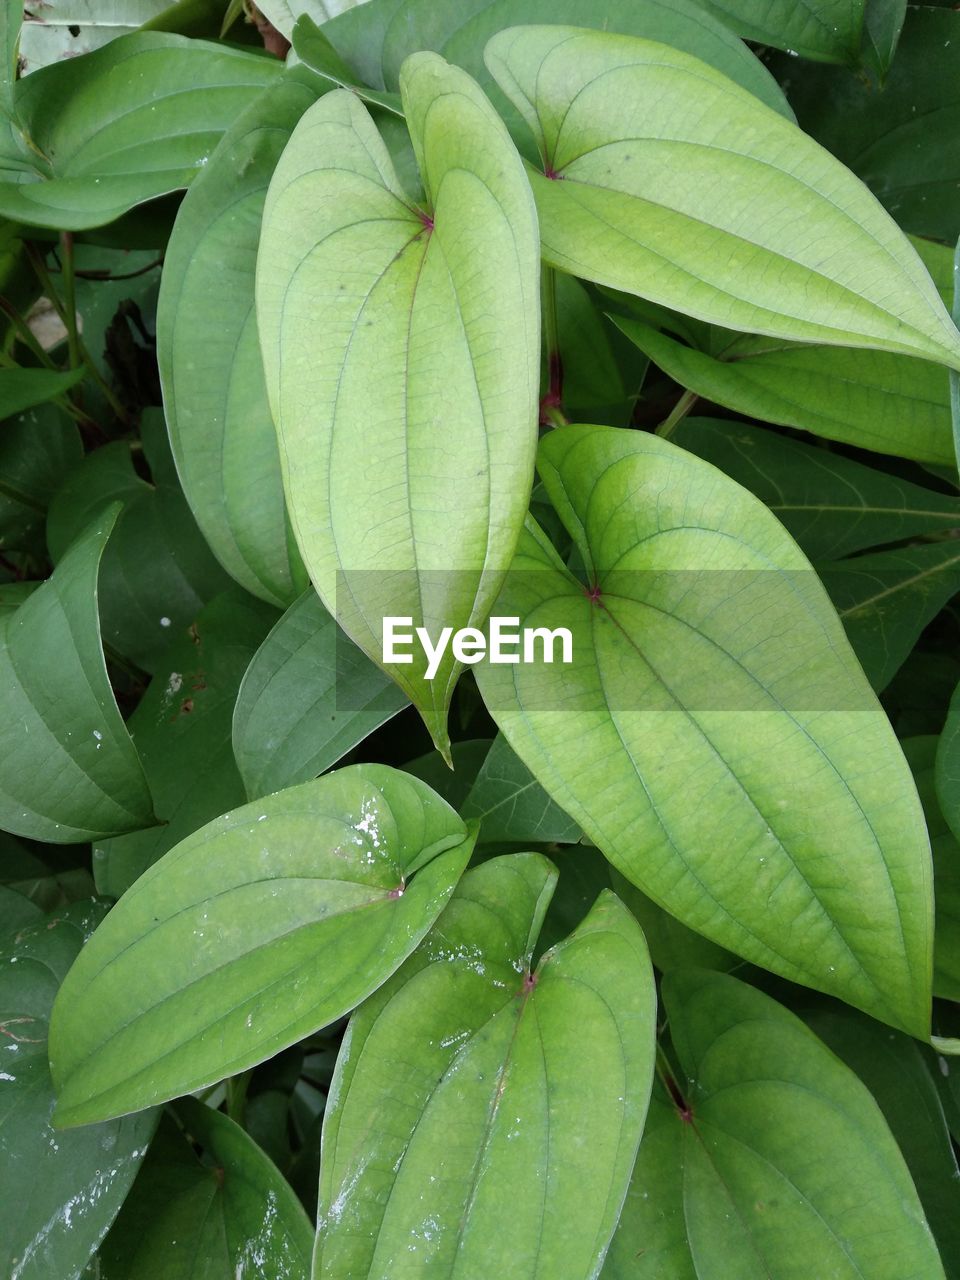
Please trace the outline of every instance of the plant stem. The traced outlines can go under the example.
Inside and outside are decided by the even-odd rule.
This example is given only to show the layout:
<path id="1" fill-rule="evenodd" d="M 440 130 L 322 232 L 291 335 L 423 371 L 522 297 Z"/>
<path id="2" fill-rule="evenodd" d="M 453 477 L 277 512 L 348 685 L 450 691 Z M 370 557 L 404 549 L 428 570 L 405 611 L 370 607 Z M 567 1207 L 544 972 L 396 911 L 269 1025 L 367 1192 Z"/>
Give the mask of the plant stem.
<path id="1" fill-rule="evenodd" d="M 698 394 L 688 389 L 682 395 L 667 418 L 657 427 L 656 433 L 664 438 L 668 438 L 682 420 L 694 406 L 699 398 Z"/>
<path id="2" fill-rule="evenodd" d="M 20 341 L 26 346 L 43 366 L 54 370 L 58 367 L 41 346 L 26 320 L 17 309 L 7 298 L 0 296 L 0 309 L 9 319 L 16 330 Z"/>

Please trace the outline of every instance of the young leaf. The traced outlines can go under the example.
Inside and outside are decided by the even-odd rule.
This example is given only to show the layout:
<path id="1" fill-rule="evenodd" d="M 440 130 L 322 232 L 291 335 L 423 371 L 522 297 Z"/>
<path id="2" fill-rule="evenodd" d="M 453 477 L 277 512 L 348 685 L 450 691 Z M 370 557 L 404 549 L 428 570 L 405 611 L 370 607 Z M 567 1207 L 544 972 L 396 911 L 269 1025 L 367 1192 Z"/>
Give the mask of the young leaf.
<path id="1" fill-rule="evenodd" d="M 383 663 L 383 616 L 407 616 L 430 631 L 483 624 L 509 563 L 530 495 L 536 434 L 539 357 L 539 288 L 535 213 L 523 170 L 502 123 L 471 78 L 429 53 L 407 60 L 400 89 L 430 210 L 412 208 L 401 188 L 384 144 L 364 107 L 347 90 L 328 93 L 304 115 L 281 159 L 268 192 L 257 270 L 257 315 L 269 395 L 279 435 L 288 502 L 301 553 L 321 599 L 360 647 L 385 668 L 418 707 L 439 748 L 447 750 L 446 716 L 459 668 L 450 650 L 432 681 L 423 680 L 425 663 Z"/>
<path id="2" fill-rule="evenodd" d="M 228 130 L 183 202 L 166 252 L 157 316 L 158 359 L 170 434 L 184 492 L 209 544 L 230 574 L 248 590 L 281 607 L 291 602 L 307 583 L 286 517 L 276 438 L 264 384 L 254 309 L 254 278 L 262 208 L 271 174 L 296 122 L 317 97 L 316 87 L 302 73 L 288 75 L 261 94 Z"/>
<path id="3" fill-rule="evenodd" d="M 553 267 L 636 294 L 725 327 L 791 339 L 870 347 L 916 355 L 960 368 L 960 337 L 910 243 L 860 182 L 826 151 L 737 85 L 695 58 L 653 42 L 559 27 L 520 27 L 496 35 L 487 46 L 486 58 L 494 77 L 525 117 L 537 139 L 545 171 L 530 173 L 540 221 L 543 258 Z"/>
<path id="4" fill-rule="evenodd" d="M 930 856 L 913 782 L 887 720 L 859 669 L 823 588 L 796 545 L 761 503 L 722 474 L 655 435 L 571 425 L 544 438 L 538 465 L 548 491 L 589 569 L 585 586 L 531 533 L 526 534 L 496 611 L 527 626 L 568 627 L 572 633 L 573 664 L 480 665 L 476 674 L 485 703 L 512 747 L 552 797 L 626 877 L 685 924 L 767 969 L 833 994 L 921 1037 L 928 1028 L 932 905 Z"/>
<path id="5" fill-rule="evenodd" d="M 942 465 L 955 464 L 949 405 L 949 373 L 938 365 L 885 351 L 860 351 L 826 345 L 784 343 L 761 338 L 735 341 L 720 358 L 691 348 L 629 317 L 615 317 L 615 324 L 670 377 L 701 396 L 750 417 L 802 429 L 858 447 Z"/>
<path id="6" fill-rule="evenodd" d="M 211 1280 L 309 1280 L 313 1228 L 294 1192 L 254 1140 L 228 1117 L 190 1098 L 177 1103 L 176 1114 L 184 1132 L 165 1117 L 135 1184 L 101 1250 L 100 1280 L 121 1280 L 158 1275 L 157 1262 L 162 1258 L 164 1278 L 196 1276 Z M 200 1163 L 191 1143 L 201 1144 L 211 1163 Z"/>
<path id="7" fill-rule="evenodd" d="M 105 921 L 65 981 L 51 1018 L 50 1059 L 58 1094 L 57 1123 L 69 1126 L 120 1114 L 197 1089 L 252 1066 L 343 1015 L 381 985 L 415 947 L 447 901 L 468 858 L 472 841 L 454 812 L 421 783 L 385 766 L 366 765 L 347 769 L 221 816 L 170 851 L 138 880 Z"/>
<path id="8" fill-rule="evenodd" d="M 812 561 L 838 560 L 860 550 L 922 534 L 945 533 L 960 526 L 960 501 L 847 458 L 841 454 L 749 425 L 725 420 L 685 418 L 670 435 L 673 442 L 707 460 L 754 493 L 777 516 Z"/>
<path id="9" fill-rule="evenodd" d="M 103 906 L 89 902 L 75 904 L 24 928 L 13 939 L 3 940 L 0 957 L 0 1272 L 11 1280 L 72 1280 L 79 1277 L 124 1200 L 151 1139 L 157 1118 L 155 1111 L 62 1134 L 51 1127 L 54 1095 L 47 1058 L 47 1023 L 57 987 L 87 938 L 105 914 Z"/>
<path id="10" fill-rule="evenodd" d="M 774 0 L 760 4 L 753 0 L 705 0 L 705 7 L 727 23 L 730 28 L 746 39 L 790 51 L 795 55 L 831 63 L 855 63 L 859 52 L 864 18 L 865 0 L 805 0 L 800 5 L 793 0 Z"/>
<path id="11" fill-rule="evenodd" d="M 874 690 L 883 691 L 909 655 L 923 630 L 960 589 L 960 548 L 953 540 L 858 556 L 845 561 L 819 565 L 818 572 L 837 609 L 851 643 Z"/>
<path id="12" fill-rule="evenodd" d="M 0 825 L 11 832 L 59 844 L 114 834 L 151 823 L 152 803 L 139 759 L 118 710 L 107 675 L 100 638 L 97 588 L 100 559 L 119 511 L 116 506 L 103 514 L 73 545 L 48 581 L 32 592 L 17 611 L 0 619 Z"/>
<path id="13" fill-rule="evenodd" d="M 516 1280 L 545 1276 L 584 1280 L 596 1274 L 616 1221 L 645 1117 L 653 1070 L 656 1003 L 652 972 L 640 928 L 612 893 L 605 892 L 574 934 L 547 952 L 531 974 L 532 952 L 555 881 L 556 871 L 536 853 L 494 859 L 469 872 L 432 932 L 392 981 L 355 1015 L 343 1044 L 325 1117 L 314 1275 L 318 1280 L 504 1275 Z"/>
<path id="14" fill-rule="evenodd" d="M 234 753 L 250 799 L 317 777 L 408 703 L 404 696 L 388 677 L 345 637 L 312 588 L 287 610 L 264 641 L 247 670 L 238 694 L 233 720 Z"/>
<path id="15" fill-rule="evenodd" d="M 128 723 L 152 793 L 159 824 L 95 843 L 93 861 L 97 891 L 118 899 L 161 855 L 217 816 L 248 799 L 232 750 L 231 726 L 237 694 L 246 669 L 276 618 L 275 610 L 234 587 L 211 602 L 188 627 L 172 634 L 172 641 Z"/>
<path id="16" fill-rule="evenodd" d="M 856 1077 L 796 1017 L 767 996 L 728 975 L 689 970 L 666 976 L 662 991 L 683 1073 L 669 1111 L 663 1102 L 655 1111 L 655 1126 L 645 1134 L 619 1228 L 604 1272 L 604 1280 L 726 1279 L 731 1276 L 785 1280 L 801 1275 L 900 1280 L 908 1276 L 942 1280 L 943 1268 L 907 1168 L 875 1101 Z"/>
<path id="17" fill-rule="evenodd" d="M 19 122 L 0 145 L 0 215 L 27 225 L 81 230 L 109 222 L 145 200 L 188 186 L 225 130 L 256 93 L 282 73 L 278 62 L 227 47 L 155 32 L 141 32 L 120 38 L 92 53 L 39 70 L 17 83 L 16 105 Z"/>

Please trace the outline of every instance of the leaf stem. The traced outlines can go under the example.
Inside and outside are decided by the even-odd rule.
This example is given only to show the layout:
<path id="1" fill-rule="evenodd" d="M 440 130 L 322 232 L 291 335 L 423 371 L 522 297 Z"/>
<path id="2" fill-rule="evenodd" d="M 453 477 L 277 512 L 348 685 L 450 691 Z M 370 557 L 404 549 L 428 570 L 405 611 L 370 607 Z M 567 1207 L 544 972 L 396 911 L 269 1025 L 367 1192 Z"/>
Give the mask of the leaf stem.
<path id="1" fill-rule="evenodd" d="M 682 395 L 668 416 L 656 429 L 656 433 L 663 438 L 668 438 L 683 419 L 691 410 L 699 399 L 698 393 L 688 389 Z"/>

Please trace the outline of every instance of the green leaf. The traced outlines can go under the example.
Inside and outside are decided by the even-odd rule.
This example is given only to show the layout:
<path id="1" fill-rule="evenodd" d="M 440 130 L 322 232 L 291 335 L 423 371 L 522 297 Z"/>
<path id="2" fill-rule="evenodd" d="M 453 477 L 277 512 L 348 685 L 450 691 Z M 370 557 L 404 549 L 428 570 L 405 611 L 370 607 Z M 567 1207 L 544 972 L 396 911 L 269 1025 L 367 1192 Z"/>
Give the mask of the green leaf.
<path id="1" fill-rule="evenodd" d="M 694 967 L 727 971 L 737 968 L 742 963 L 738 957 L 689 928 L 656 903 L 618 872 L 611 869 L 612 887 L 641 925 L 654 965 L 663 973 L 680 968 Z"/>
<path id="2" fill-rule="evenodd" d="M 58 489 L 83 456 L 83 445 L 76 425 L 56 405 L 46 404 L 27 411 L 0 425 L 0 549 L 29 550 L 44 554 L 44 520 L 47 507 Z"/>
<path id="3" fill-rule="evenodd" d="M 208 542 L 228 572 L 248 590 L 281 607 L 292 602 L 307 583 L 286 517 L 276 435 L 269 409 L 258 342 L 254 301 L 255 268 L 262 210 L 270 177 L 298 119 L 316 99 L 317 90 L 303 73 L 286 76 L 259 96 L 228 130 L 182 204 L 166 254 L 157 317 L 158 356 L 170 434 L 185 494 Z"/>
<path id="4" fill-rule="evenodd" d="M 344 636 L 313 590 L 309 590 L 285 613 L 262 644 L 243 678 L 233 718 L 234 753 L 249 796 L 255 798 L 321 774 L 408 703 L 405 697 L 386 675 Z"/>
<path id="5" fill-rule="evenodd" d="M 960 225 L 960 24 L 952 7 L 910 6 L 891 71 L 880 89 L 863 77 L 807 66 L 799 76 L 794 63 L 777 66 L 801 124 L 865 182 L 902 227 L 918 234 L 954 241 Z"/>
<path id="6" fill-rule="evenodd" d="M 797 546 L 758 500 L 710 466 L 652 434 L 573 425 L 551 433 L 541 444 L 539 472 L 587 567 L 588 583 L 578 581 L 532 532 L 526 534 L 496 610 L 525 626 L 568 627 L 572 634 L 573 665 L 479 665 L 476 675 L 485 703 L 513 749 L 547 791 L 624 875 L 682 922 L 732 951 L 790 979 L 830 992 L 892 1024 L 925 1037 L 929 1012 L 932 897 L 929 853 L 915 788 L 886 718 L 861 673 L 823 589 Z"/>
<path id="7" fill-rule="evenodd" d="M 55 843 L 67 843 L 120 832 L 145 825 L 152 820 L 152 802 L 138 757 L 116 705 L 104 663 L 97 611 L 97 584 L 100 559 L 118 513 L 115 508 L 105 512 L 74 544 L 48 581 L 34 591 L 16 611 L 0 620 L 0 825 L 11 832 Z"/>
<path id="8" fill-rule="evenodd" d="M 557 873 L 539 854 L 519 854 L 493 860 L 470 872 L 433 931 L 392 981 L 355 1015 L 345 1038 L 325 1115 L 314 1276 L 319 1280 L 467 1275 L 556 1276 L 577 1280 L 595 1275 L 615 1224 L 643 1124 L 653 1071 L 656 997 L 642 932 L 613 894 L 606 892 L 576 931 L 544 956 L 531 975 L 532 952 Z"/>
<path id="9" fill-rule="evenodd" d="M 567 843 L 579 841 L 580 828 L 550 797 L 511 748 L 502 734 L 497 736 L 460 811 L 466 820 L 475 819 L 481 823 L 481 839 L 486 842 L 519 841 L 526 843 Z"/>
<path id="10" fill-rule="evenodd" d="M 5 941 L 0 956 L 0 1254 L 0 1271 L 12 1280 L 76 1280 L 119 1209 L 139 1167 L 156 1124 L 156 1113 L 147 1113 L 63 1134 L 50 1127 L 55 1098 L 46 1053 L 47 1023 L 58 986 L 89 935 L 104 914 L 104 907 L 85 901 L 23 928 L 15 938 Z"/>
<path id="11" fill-rule="evenodd" d="M 705 7 L 724 21 L 734 31 L 746 39 L 789 51 L 795 55 L 831 63 L 855 63 L 859 51 L 864 17 L 865 0 L 805 0 L 799 4 L 792 0 L 705 0 Z"/>
<path id="12" fill-rule="evenodd" d="M 653 1126 L 645 1133 L 630 1190 L 604 1273 L 604 1280 L 710 1279 L 783 1280 L 799 1276 L 903 1280 L 907 1276 L 943 1278 L 943 1269 L 908 1171 L 877 1105 L 862 1083 L 792 1014 L 765 995 L 728 975 L 688 970 L 664 978 L 663 995 L 684 1077 L 680 1086 L 687 1109 L 662 1103 L 652 1112 Z"/>
<path id="13" fill-rule="evenodd" d="M 324 35 L 347 62 L 356 68 L 364 82 L 378 87 L 395 88 L 404 58 L 415 52 L 430 48 L 467 70 L 492 95 L 496 106 L 515 114 L 500 94 L 483 61 L 483 50 L 492 34 L 519 23 L 557 22 L 645 37 L 686 51 L 704 60 L 786 116 L 792 115 L 781 90 L 767 70 L 725 26 L 690 0 L 597 0 L 402 0 L 375 0 L 324 25 Z"/>
<path id="14" fill-rule="evenodd" d="M 530 173 L 540 221 L 543 259 L 552 267 L 636 294 L 719 325 L 790 339 L 872 347 L 915 355 L 960 367 L 960 339 L 914 249 L 869 193 L 838 161 L 739 86 L 695 58 L 652 42 L 560 27 L 528 27 L 500 33 L 487 45 L 487 65 L 535 132 L 545 171 Z"/>
<path id="15" fill-rule="evenodd" d="M 953 692 L 939 744 L 936 761 L 936 791 L 942 813 L 954 835 L 960 840 L 960 685 Z"/>
<path id="16" fill-rule="evenodd" d="M 910 653 L 923 630 L 960 589 L 960 547 L 952 540 L 853 557 L 849 560 L 818 565 L 818 572 L 838 611 L 850 641 L 872 686 L 879 691 L 886 687 Z"/>
<path id="17" fill-rule="evenodd" d="M 166 8 L 166 0 L 43 0 L 42 4 L 27 10 L 21 41 L 20 51 L 25 73 L 31 73 L 42 67 L 95 50 L 122 35 L 136 30 L 144 23 L 159 15 Z"/>
<path id="18" fill-rule="evenodd" d="M 866 0 L 865 17 L 861 63 L 872 71 L 882 86 L 894 59 L 907 11 L 907 0 Z"/>
<path id="19" fill-rule="evenodd" d="M 2 36 L 0 40 L 3 62 L 0 71 L 0 108 L 5 116 L 12 116 L 13 109 L 18 58 L 18 49 L 24 12 L 21 0 L 5 0 L 0 10 L 0 24 L 2 24 Z"/>
<path id="20" fill-rule="evenodd" d="M 936 913 L 933 993 L 950 1000 L 960 1000 L 960 846 L 951 828 L 947 809 L 939 795 L 946 754 L 943 747 L 948 743 L 951 726 L 949 720 L 941 744 L 935 735 L 920 735 L 902 740 L 903 750 L 913 772 L 924 811 L 933 857 Z"/>
<path id="21" fill-rule="evenodd" d="M 648 326 L 626 317 L 613 317 L 623 332 L 670 377 L 705 398 L 753 418 L 806 430 L 865 449 L 945 465 L 955 462 L 950 416 L 948 371 L 935 364 L 883 351 L 853 350 L 834 346 L 786 343 L 763 338 L 735 339 L 719 357 L 687 347 Z"/>
<path id="22" fill-rule="evenodd" d="M 246 669 L 277 615 L 270 607 L 234 588 L 218 597 L 197 615 L 196 620 L 174 637 L 147 690 L 129 720 L 128 727 L 141 758 L 161 824 L 98 842 L 94 849 L 93 860 L 98 892 L 119 898 L 141 874 L 163 854 L 207 822 L 248 799 L 232 751 L 231 727 L 236 696 Z"/>
<path id="23" fill-rule="evenodd" d="M 141 877 L 110 914 L 64 982 L 51 1019 L 50 1059 L 59 1096 L 56 1117 L 60 1125 L 84 1124 L 193 1091 L 252 1066 L 345 1014 L 384 982 L 420 941 L 446 902 L 468 858 L 472 843 L 456 814 L 421 783 L 385 766 L 366 765 L 348 769 L 225 814 L 178 845 Z"/>
<path id="24" fill-rule="evenodd" d="M 0 419 L 5 419 L 45 402 L 65 394 L 83 378 L 85 370 L 81 368 L 67 372 L 38 368 L 0 368 Z"/>
<path id="25" fill-rule="evenodd" d="M 200 1275 L 205 1280 L 235 1280 L 240 1277 L 286 1280 L 308 1280 L 314 1231 L 299 1201 L 271 1161 L 245 1131 L 226 1116 L 194 1100 L 185 1098 L 176 1105 L 177 1120 L 185 1127 L 182 1133 L 171 1119 L 162 1123 L 133 1189 L 100 1252 L 101 1280 L 129 1280 L 134 1276 L 181 1280 Z M 202 1144 L 207 1159 L 201 1162 L 190 1143 Z"/>
<path id="26" fill-rule="evenodd" d="M 136 475 L 129 445 L 118 441 L 91 452 L 71 474 L 48 509 L 47 540 L 51 555 L 57 561 L 81 531 L 115 499 L 125 504 L 103 556 L 100 575 L 102 632 L 107 645 L 149 673 L 155 670 L 169 644 L 171 629 L 187 626 L 208 601 L 231 583 L 207 547 L 171 471 L 162 412 L 148 409 L 142 415 L 143 449 L 154 479 L 151 485 Z"/>
<path id="27" fill-rule="evenodd" d="M 819 1009 L 803 1016 L 808 1025 L 869 1089 L 880 1108 L 906 1162 L 948 1275 L 952 1279 L 960 1274 L 960 1172 L 933 1072 L 941 1073 L 933 1050 L 845 1009 Z"/>
<path id="28" fill-rule="evenodd" d="M 960 501 L 860 463 L 837 453 L 739 422 L 709 419 L 684 419 L 673 432 L 670 439 L 713 464 L 754 493 L 778 517 L 812 561 L 838 559 L 868 547 L 899 541 L 919 534 L 944 533 L 960 526 Z"/>
<path id="29" fill-rule="evenodd" d="M 146 200 L 186 187 L 204 164 L 222 134 L 256 93 L 282 74 L 277 60 L 178 36 L 151 32 L 121 37 L 100 50 L 43 69 L 17 83 L 16 105 L 20 124 L 0 139 L 0 215 L 28 225 L 80 230 L 108 223 Z"/>
<path id="30" fill-rule="evenodd" d="M 430 53 L 405 63 L 401 94 L 431 212 L 410 206 L 371 118 L 351 92 L 329 92 L 304 115 L 282 157 L 268 191 L 257 271 L 257 312 L 267 384 L 280 441 L 288 503 L 304 562 L 323 602 L 361 649 L 381 664 L 384 615 L 407 616 L 430 631 L 483 624 L 508 567 L 530 495 L 536 434 L 539 351 L 538 269 L 535 214 L 523 170 L 502 123 L 470 78 Z M 425 662 L 382 664 L 419 709 L 440 750 L 448 749 L 446 717 L 459 667 L 449 650 L 434 679 L 424 681 Z"/>

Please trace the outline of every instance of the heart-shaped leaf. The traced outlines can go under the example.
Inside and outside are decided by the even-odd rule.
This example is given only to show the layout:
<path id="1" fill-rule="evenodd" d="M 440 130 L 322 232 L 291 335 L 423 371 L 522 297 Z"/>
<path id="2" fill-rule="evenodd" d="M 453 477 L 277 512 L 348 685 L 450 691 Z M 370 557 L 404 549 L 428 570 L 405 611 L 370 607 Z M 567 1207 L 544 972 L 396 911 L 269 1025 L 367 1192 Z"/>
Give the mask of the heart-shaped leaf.
<path id="1" fill-rule="evenodd" d="M 184 199 L 166 252 L 157 315 L 157 349 L 170 435 L 184 492 L 208 542 L 226 569 L 248 590 L 281 607 L 291 602 L 307 582 L 286 517 L 276 436 L 268 404 L 257 335 L 254 299 L 255 268 L 262 210 L 270 177 L 298 119 L 317 97 L 315 83 L 300 71 L 269 87 L 232 125 Z"/>
<path id="2" fill-rule="evenodd" d="M 72 905 L 21 929 L 17 936 L 0 944 L 0 1268 L 9 1280 L 73 1280 L 80 1275 L 120 1207 L 136 1175 L 156 1125 L 157 1113 L 147 1113 L 62 1134 L 51 1127 L 54 1093 L 47 1058 L 47 1023 L 58 985 L 105 912 L 104 906 L 89 901 Z"/>
<path id="3" fill-rule="evenodd" d="M 473 845 L 460 818 L 422 783 L 386 766 L 352 767 L 221 816 L 171 850 L 133 885 L 97 932 L 64 982 L 51 1019 L 50 1059 L 59 1097 L 56 1117 L 59 1124 L 82 1124 L 187 1093 L 253 1065 L 345 1014 L 378 987 L 417 945 L 451 894 Z"/>
<path id="4" fill-rule="evenodd" d="M 553 432 L 542 444 L 538 469 L 589 570 L 586 584 L 568 571 L 539 535 L 527 533 L 496 609 L 528 626 L 570 628 L 573 665 L 481 665 L 476 671 L 483 698 L 511 746 L 553 798 L 627 877 L 691 928 L 775 972 L 829 992 L 919 1036 L 928 1033 L 932 902 L 930 856 L 915 787 L 885 715 L 861 673 L 823 588 L 800 551 L 762 504 L 717 470 L 654 435 L 578 425 Z"/>
<path id="5" fill-rule="evenodd" d="M 55 843 L 67 843 L 124 832 L 152 823 L 152 803 L 139 759 L 118 710 L 107 675 L 100 638 L 97 593 L 99 562 L 120 508 L 106 510 L 72 546 L 49 579 L 30 594 L 18 609 L 0 619 L 0 825 L 11 832 Z"/>
<path id="6" fill-rule="evenodd" d="M 767 996 L 729 975 L 688 970 L 666 976 L 662 989 L 683 1077 L 671 1082 L 672 1100 L 661 1095 L 653 1106 L 620 1223 L 604 1272 L 604 1280 L 694 1280 L 728 1280 L 732 1276 L 761 1280 L 791 1280 L 798 1276 L 902 1280 L 908 1276 L 942 1280 L 943 1268 L 906 1165 L 874 1099 L 860 1081 L 796 1017 Z"/>
<path id="7" fill-rule="evenodd" d="M 536 853 L 494 859 L 469 872 L 432 932 L 392 981 L 355 1015 L 344 1041 L 325 1116 L 314 1277 L 318 1280 L 503 1275 L 515 1280 L 546 1276 L 583 1280 L 595 1275 L 615 1224 L 645 1116 L 653 1072 L 656 1000 L 650 964 L 640 928 L 614 895 L 606 891 L 573 934 L 546 953 L 531 973 L 532 953 L 556 879 L 554 868 Z"/>
<path id="8" fill-rule="evenodd" d="M 654 42 L 562 27 L 520 27 L 497 34 L 487 46 L 486 59 L 495 78 L 524 116 L 537 138 L 545 171 L 530 174 L 539 213 L 543 259 L 559 269 L 639 295 L 725 327 L 792 339 L 871 347 L 912 354 L 960 368 L 960 338 L 913 247 L 864 186 L 825 150 L 737 85 L 698 59 Z"/>
<path id="9" fill-rule="evenodd" d="M 158 32 L 140 32 L 119 38 L 97 51 L 43 68 L 16 83 L 16 123 L 8 125 L 0 145 L 0 215 L 22 224 L 78 230 L 105 224 L 148 199 L 186 187 L 201 168 L 226 128 L 259 91 L 278 78 L 282 69 L 276 61 L 225 46 Z"/>
<path id="10" fill-rule="evenodd" d="M 531 491 L 536 433 L 539 347 L 538 262 L 535 212 L 523 168 L 503 125 L 471 78 L 431 53 L 407 61 L 400 88 L 430 210 L 411 206 L 373 121 L 353 93 L 330 92 L 305 114 L 280 160 L 267 197 L 257 271 L 257 315 L 268 390 L 279 435 L 288 503 L 303 559 L 321 599 L 360 647 L 387 670 L 419 708 L 439 748 L 448 749 L 446 716 L 459 668 L 450 650 L 431 680 L 424 680 L 426 662 L 416 658 L 408 665 L 383 660 L 383 617 L 408 617 L 431 633 L 483 624 L 510 561 Z"/>

